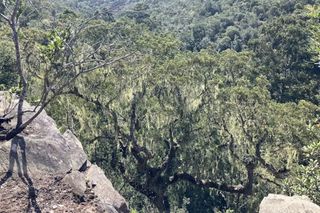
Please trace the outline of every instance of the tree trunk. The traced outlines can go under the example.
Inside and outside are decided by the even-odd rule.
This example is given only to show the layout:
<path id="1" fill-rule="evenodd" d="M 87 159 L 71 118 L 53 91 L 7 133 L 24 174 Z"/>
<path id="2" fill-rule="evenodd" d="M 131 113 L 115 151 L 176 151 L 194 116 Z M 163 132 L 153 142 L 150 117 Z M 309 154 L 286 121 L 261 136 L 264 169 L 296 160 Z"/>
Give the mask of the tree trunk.
<path id="1" fill-rule="evenodd" d="M 17 30 L 17 24 L 15 20 L 12 20 L 12 22 L 10 26 L 12 30 L 12 39 L 14 43 L 15 49 L 16 61 L 17 71 L 19 75 L 20 79 L 20 86 L 22 89 L 19 96 L 18 110 L 17 115 L 17 121 L 16 128 L 17 128 L 22 125 L 22 122 L 23 106 L 27 91 L 27 83 L 24 71 L 22 65 L 21 57 L 20 48 L 19 38 Z"/>
<path id="2" fill-rule="evenodd" d="M 157 196 L 156 198 L 152 199 L 152 204 L 153 202 L 155 206 L 156 206 L 160 213 L 170 213 L 170 205 L 168 197 L 164 195 L 161 196 Z"/>

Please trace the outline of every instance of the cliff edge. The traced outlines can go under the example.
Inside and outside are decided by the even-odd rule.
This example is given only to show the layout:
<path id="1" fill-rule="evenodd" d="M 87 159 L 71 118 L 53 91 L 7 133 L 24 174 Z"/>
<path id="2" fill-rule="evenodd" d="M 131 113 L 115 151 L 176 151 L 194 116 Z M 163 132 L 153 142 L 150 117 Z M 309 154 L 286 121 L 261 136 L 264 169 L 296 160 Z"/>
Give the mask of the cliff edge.
<path id="1" fill-rule="evenodd" d="M 79 140 L 73 135 L 71 131 L 67 131 L 63 134 L 60 133 L 53 119 L 48 116 L 44 111 L 20 134 L 10 141 L 0 141 L 0 212 L 94 212 L 129 213 L 128 205 L 124 198 L 113 188 L 112 184 L 107 178 L 101 168 L 89 162 L 81 144 Z M 5 92 L 0 92 L 0 117 L 6 115 L 7 117 L 14 116 L 16 112 L 17 99 L 9 95 Z M 32 115 L 33 107 L 26 103 L 24 109 L 26 112 L 24 118 L 26 119 Z M 7 125 L 11 126 L 15 125 L 15 119 L 12 119 Z"/>

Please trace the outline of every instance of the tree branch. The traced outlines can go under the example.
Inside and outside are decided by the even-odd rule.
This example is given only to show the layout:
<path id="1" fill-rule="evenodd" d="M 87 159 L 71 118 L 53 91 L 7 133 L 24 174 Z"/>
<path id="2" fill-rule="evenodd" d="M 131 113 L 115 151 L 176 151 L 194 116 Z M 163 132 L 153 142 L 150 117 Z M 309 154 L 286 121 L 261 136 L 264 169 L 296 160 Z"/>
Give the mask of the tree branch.
<path id="1" fill-rule="evenodd" d="M 173 132 L 171 128 L 169 130 L 169 140 L 164 140 L 166 143 L 168 147 L 168 152 L 166 157 L 165 160 L 160 167 L 160 168 L 162 171 L 166 171 L 166 173 L 170 173 L 172 169 L 171 168 L 172 165 L 174 160 L 176 157 L 176 153 L 179 146 L 178 143 L 175 142 L 173 138 Z"/>
<path id="2" fill-rule="evenodd" d="M 5 14 L 0 13 L 0 17 L 1 17 L 6 21 L 7 21 L 10 26 L 11 24 L 11 22 L 9 18 L 4 15 Z"/>
<path id="3" fill-rule="evenodd" d="M 268 137 L 268 133 L 269 132 L 265 131 L 264 135 L 260 138 L 255 147 L 255 153 L 256 157 L 261 164 L 272 174 L 277 178 L 281 178 L 281 179 L 285 178 L 285 174 L 290 171 L 289 170 L 285 168 L 282 170 L 277 170 L 273 165 L 268 163 L 262 158 L 261 153 L 261 147 L 263 143 L 266 139 Z"/>
<path id="4" fill-rule="evenodd" d="M 18 18 L 18 12 L 20 8 L 20 0 L 16 0 L 15 3 L 15 4 L 12 15 L 11 16 L 11 20 L 12 24 L 17 24 Z"/>
<path id="5" fill-rule="evenodd" d="M 238 185 L 229 185 L 225 183 L 220 183 L 209 180 L 202 180 L 194 177 L 190 174 L 186 173 L 178 173 L 173 176 L 170 181 L 170 185 L 180 181 L 186 181 L 194 185 L 204 188 L 213 188 L 222 191 L 232 193 L 242 194 L 249 195 L 252 193 L 254 176 L 254 172 L 256 165 L 256 164 L 253 159 L 252 161 L 250 161 L 246 162 L 247 178 L 247 182 L 244 186 L 240 184 Z"/>

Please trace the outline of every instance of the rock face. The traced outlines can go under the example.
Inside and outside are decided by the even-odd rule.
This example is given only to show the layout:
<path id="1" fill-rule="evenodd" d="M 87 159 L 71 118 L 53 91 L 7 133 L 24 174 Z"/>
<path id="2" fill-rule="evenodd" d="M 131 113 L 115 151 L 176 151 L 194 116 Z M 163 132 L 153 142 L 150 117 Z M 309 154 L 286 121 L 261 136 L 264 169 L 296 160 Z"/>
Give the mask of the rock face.
<path id="1" fill-rule="evenodd" d="M 260 205 L 260 208 L 259 213 L 320 213 L 320 207 L 315 204 L 311 202 L 309 198 L 304 196 L 295 196 L 291 197 L 283 195 L 271 194 L 268 195 L 268 196 L 263 199 Z"/>
<path id="2" fill-rule="evenodd" d="M 10 141 L 0 142 L 0 193 L 7 179 L 16 174 L 20 177 L 26 177 L 23 179 L 38 179 L 45 176 L 52 177 L 61 177 L 61 181 L 70 186 L 73 190 L 74 195 L 83 200 L 90 190 L 92 199 L 98 200 L 99 208 L 101 212 L 129 212 L 128 206 L 125 200 L 113 187 L 111 183 L 106 177 L 103 171 L 98 166 L 93 165 L 89 162 L 81 144 L 71 131 L 66 131 L 63 135 L 59 132 L 53 119 L 48 116 L 44 111 L 24 130 L 24 132 Z M 17 100 L 7 96 L 4 92 L 0 92 L 0 116 L 7 114 L 7 116 L 14 116 Z M 25 103 L 25 110 L 31 110 L 34 108 Z M 25 119 L 31 116 L 32 112 L 25 113 Z M 15 125 L 15 120 L 13 119 L 8 125 Z"/>

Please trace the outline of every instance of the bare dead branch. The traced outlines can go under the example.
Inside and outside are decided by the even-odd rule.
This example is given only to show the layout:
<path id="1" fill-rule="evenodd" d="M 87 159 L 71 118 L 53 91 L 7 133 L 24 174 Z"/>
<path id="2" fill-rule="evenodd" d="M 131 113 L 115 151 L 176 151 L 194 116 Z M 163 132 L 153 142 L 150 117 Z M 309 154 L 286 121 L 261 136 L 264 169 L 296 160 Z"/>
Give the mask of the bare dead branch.
<path id="1" fill-rule="evenodd" d="M 0 13 L 0 17 L 1 17 L 6 21 L 7 21 L 10 26 L 11 24 L 11 23 L 10 19 L 6 16 L 4 14 Z"/>

